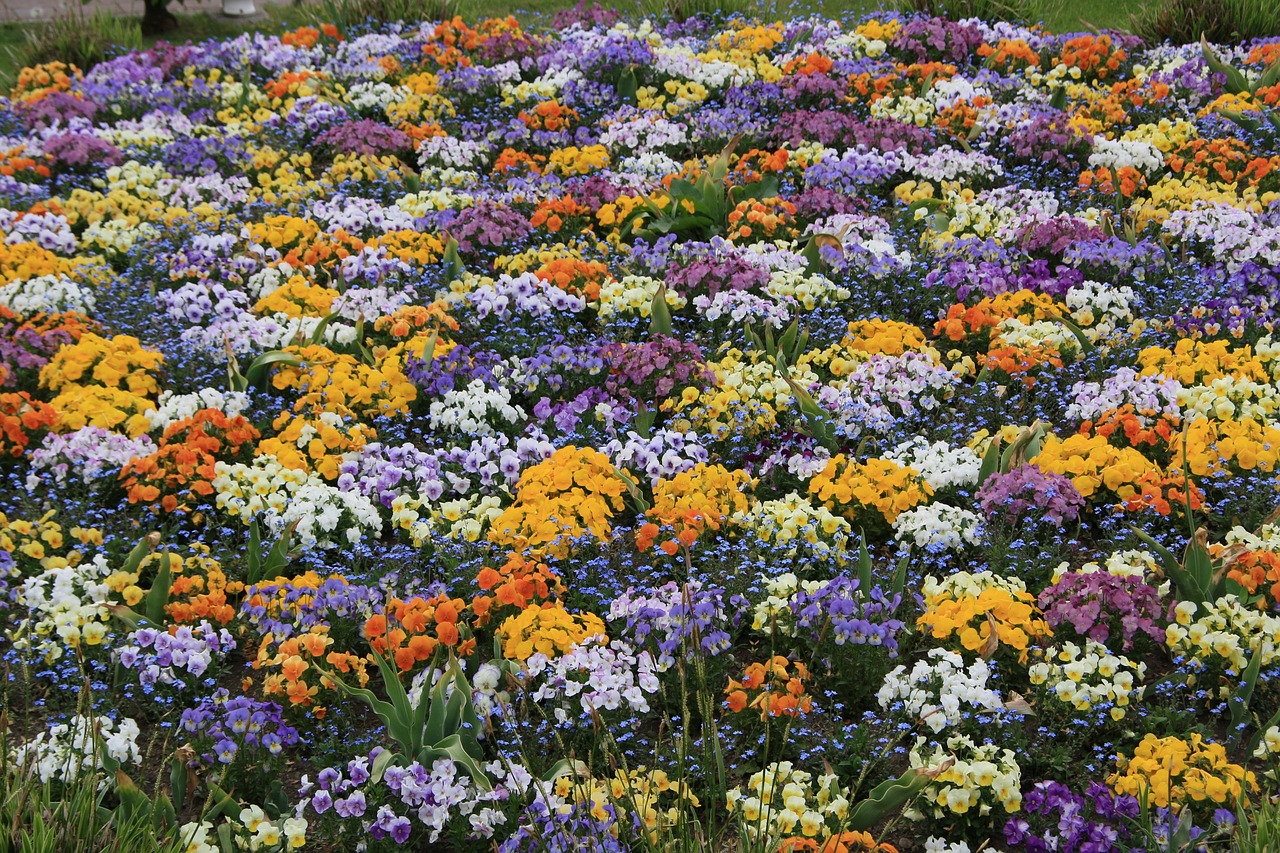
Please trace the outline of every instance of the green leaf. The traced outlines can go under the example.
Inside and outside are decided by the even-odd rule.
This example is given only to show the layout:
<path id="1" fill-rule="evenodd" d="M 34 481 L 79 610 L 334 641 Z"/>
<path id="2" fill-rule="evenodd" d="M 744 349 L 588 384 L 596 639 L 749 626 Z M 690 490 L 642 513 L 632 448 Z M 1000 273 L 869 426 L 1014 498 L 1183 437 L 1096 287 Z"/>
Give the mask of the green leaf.
<path id="1" fill-rule="evenodd" d="M 614 473 L 621 480 L 628 495 L 637 511 L 641 513 L 647 512 L 650 506 L 640 489 L 638 482 L 632 478 L 624 471 L 616 466 L 614 466 Z"/>
<path id="2" fill-rule="evenodd" d="M 666 300 L 667 293 L 665 283 L 659 285 L 651 304 L 651 317 L 650 328 L 651 334 L 656 335 L 670 336 L 672 332 L 672 316 Z"/>
<path id="3" fill-rule="evenodd" d="M 170 775 L 169 773 L 170 789 L 174 799 L 180 806 L 185 807 L 188 791 L 188 769 L 183 761 L 175 755 L 171 762 Z"/>
<path id="4" fill-rule="evenodd" d="M 860 535 L 858 559 L 858 572 L 859 586 L 858 591 L 859 597 L 865 599 L 869 598 L 873 582 L 872 574 L 873 562 L 869 551 L 867 547 L 865 531 L 860 531 Z"/>
<path id="5" fill-rule="evenodd" d="M 254 359 L 244 376 L 247 387 L 263 388 L 271 368 L 276 365 L 281 364 L 292 367 L 300 367 L 304 363 L 296 355 L 278 350 L 274 350 L 263 354 Z"/>
<path id="6" fill-rule="evenodd" d="M 1247 743 L 1244 754 L 1248 757 L 1254 754 L 1266 733 L 1271 727 L 1280 725 L 1280 710 L 1278 710 L 1265 724 L 1261 725 Z"/>
<path id="7" fill-rule="evenodd" d="M 795 362 L 792 356 L 792 352 L 797 340 L 799 329 L 799 319 L 797 316 L 789 325 L 778 340 L 776 349 L 778 356 L 783 358 L 790 364 Z"/>
<path id="8" fill-rule="evenodd" d="M 913 769 L 909 769 L 896 779 L 889 779 L 876 786 L 871 792 L 852 809 L 845 824 L 845 828 L 855 831 L 866 831 L 892 812 L 900 810 L 931 782 L 929 774 Z"/>
<path id="9" fill-rule="evenodd" d="M 152 622 L 158 625 L 163 622 L 165 614 L 165 607 L 169 599 L 172 582 L 172 575 L 167 551 L 160 560 L 160 565 L 146 599 L 146 616 Z"/>
<path id="10" fill-rule="evenodd" d="M 1224 74 L 1226 78 L 1226 89 L 1229 93 L 1238 95 L 1251 93 L 1251 89 L 1245 76 L 1238 70 L 1222 61 L 1210 47 L 1204 35 L 1202 33 L 1201 44 L 1202 53 L 1207 64 L 1212 72 Z"/>
<path id="11" fill-rule="evenodd" d="M 633 106 L 637 104 L 638 82 L 634 70 L 629 67 L 620 72 L 615 89 L 621 101 Z"/>
<path id="12" fill-rule="evenodd" d="M 445 281 L 451 283 L 461 278 L 465 270 L 460 256 L 459 245 L 455 238 L 449 236 L 446 242 L 441 261 L 445 264 Z"/>
<path id="13" fill-rule="evenodd" d="M 1067 105 L 1067 94 L 1065 85 L 1056 89 L 1050 98 L 1049 105 L 1052 108 L 1060 111 L 1065 109 Z"/>
<path id="14" fill-rule="evenodd" d="M 1280 58 L 1276 58 L 1265 70 L 1252 90 L 1255 93 L 1280 83 Z"/>
<path id="15" fill-rule="evenodd" d="M 254 517 L 249 524 L 249 545 L 246 555 L 246 571 L 247 583 L 251 585 L 256 583 L 262 578 L 262 558 L 261 533 L 258 520 Z"/>
<path id="16" fill-rule="evenodd" d="M 1213 580 L 1214 568 L 1212 558 L 1207 547 L 1207 533 L 1201 528 L 1188 542 L 1184 554 L 1182 567 L 1190 583 L 1194 584 L 1199 593 L 1195 600 L 1208 602 L 1216 599 Z"/>
<path id="17" fill-rule="evenodd" d="M 1183 574 L 1182 565 L 1174 554 L 1145 532 L 1135 527 L 1130 527 L 1130 531 L 1134 534 L 1153 550 L 1160 559 L 1164 574 L 1177 584 L 1179 576 Z M 1200 599 L 1183 599 L 1198 601 Z"/>
<path id="18" fill-rule="evenodd" d="M 387 768 L 402 757 L 399 753 L 389 750 L 383 750 L 373 761 L 370 768 L 370 775 L 373 782 L 376 783 L 381 781 Z"/>
<path id="19" fill-rule="evenodd" d="M 323 335 L 326 329 L 331 325 L 334 320 L 340 316 L 336 311 L 326 316 L 319 322 L 309 338 L 308 343 L 311 345 L 317 345 L 322 343 L 324 339 Z"/>
<path id="20" fill-rule="evenodd" d="M 657 411 L 648 408 L 640 403 L 641 408 L 637 411 L 634 422 L 635 432 L 642 438 L 646 439 L 650 438 L 657 415 Z"/>
<path id="21" fill-rule="evenodd" d="M 998 472 L 1001 459 L 1001 448 L 1002 440 L 1000 434 L 996 433 L 992 437 L 982 460 L 979 473 L 977 487 L 980 488 L 988 479 L 992 475 Z"/>

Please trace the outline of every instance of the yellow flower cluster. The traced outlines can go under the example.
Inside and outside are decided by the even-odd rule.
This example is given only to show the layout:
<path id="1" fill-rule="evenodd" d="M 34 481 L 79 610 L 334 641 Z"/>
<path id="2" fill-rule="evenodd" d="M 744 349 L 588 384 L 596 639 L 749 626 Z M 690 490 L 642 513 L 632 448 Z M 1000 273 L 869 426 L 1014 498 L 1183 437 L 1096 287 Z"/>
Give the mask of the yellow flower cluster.
<path id="1" fill-rule="evenodd" d="M 752 481 L 744 470 L 727 470 L 724 466 L 699 463 L 692 469 L 657 481 L 654 486 L 654 502 L 647 514 L 652 523 L 644 525 L 636 541 L 641 550 L 647 550 L 658 533 L 658 525 L 674 530 L 678 544 L 690 547 L 704 530 L 719 530 L 725 520 L 748 511 L 749 502 L 743 491 Z M 664 543 L 664 549 L 673 554 L 677 548 L 671 543 Z"/>
<path id="2" fill-rule="evenodd" d="M 793 492 L 781 499 L 755 502 L 748 512 L 738 514 L 734 520 L 736 524 L 749 528 L 764 542 L 783 548 L 794 547 L 801 541 L 811 545 L 815 556 L 824 559 L 833 559 L 843 562 L 851 527 L 848 521 L 832 513 L 824 507 L 815 505 L 797 493 Z"/>
<path id="3" fill-rule="evenodd" d="M 328 480 L 334 480 L 338 476 L 343 454 L 360 448 L 377 437 L 373 428 L 357 422 L 348 425 L 349 418 L 330 412 L 319 412 L 312 416 L 296 415 L 286 412 L 276 418 L 272 427 L 278 431 L 276 436 L 259 441 L 255 454 L 273 456 L 284 466 L 305 471 L 315 471 Z"/>
<path id="4" fill-rule="evenodd" d="M 158 383 L 151 373 L 163 364 L 163 355 L 144 349 L 136 337 L 122 335 L 107 339 L 92 333 L 84 333 L 78 342 L 61 347 L 40 373 L 40 386 L 59 393 L 51 403 L 59 413 L 58 429 L 65 431 L 75 430 L 91 424 L 108 430 L 123 426 L 128 436 L 135 437 L 149 431 L 150 424 L 144 413 L 155 408 L 152 399 L 159 391 Z"/>
<path id="5" fill-rule="evenodd" d="M 771 430 L 777 424 L 777 413 L 789 407 L 793 400 L 789 387 L 776 368 L 760 351 L 755 350 L 745 353 L 733 347 L 724 351 L 719 359 L 706 364 L 716 377 L 714 385 L 701 391 L 692 387 L 685 390 L 682 398 L 675 402 L 675 410 L 682 413 L 688 423 L 679 426 L 708 432 L 715 438 L 721 438 L 731 432 L 737 432 L 749 437 Z M 798 365 L 792 372 L 793 379 L 803 386 L 818 380 L 818 376 L 806 367 Z"/>
<path id="6" fill-rule="evenodd" d="M 71 275 L 79 262 L 63 258 L 33 242 L 18 242 L 11 244 L 0 243 L 0 284 L 49 275 Z"/>
<path id="7" fill-rule="evenodd" d="M 253 311 L 262 314 L 280 313 L 290 317 L 324 317 L 331 313 L 334 300 L 340 295 L 339 291 L 314 284 L 301 275 L 293 275 L 285 283 L 260 299 L 253 307 Z"/>
<path id="8" fill-rule="evenodd" d="M 1243 672 L 1255 653 L 1263 655 L 1261 664 L 1264 669 L 1280 658 L 1280 617 L 1246 605 L 1233 595 L 1226 595 L 1211 603 L 1180 602 L 1174 610 L 1174 623 L 1166 627 L 1166 644 L 1173 654 L 1186 656 L 1199 665 L 1216 671 L 1231 669 L 1238 673 Z"/>
<path id="9" fill-rule="evenodd" d="M 10 554 L 13 559 L 11 571 L 14 576 L 38 574 L 46 570 L 73 567 L 81 562 L 84 556 L 78 549 L 64 550 L 64 546 L 69 544 L 61 526 L 54 519 L 57 511 L 51 510 L 35 521 L 14 518 L 10 520 L 4 513 L 0 513 L 0 549 Z M 102 533 L 99 529 L 74 527 L 69 532 L 71 538 L 81 546 L 102 544 Z"/>
<path id="10" fill-rule="evenodd" d="M 1257 791 L 1256 776 L 1241 766 L 1230 762 L 1223 745 L 1205 741 L 1199 733 L 1192 733 L 1186 740 L 1176 737 L 1159 737 L 1149 732 L 1135 749 L 1132 757 L 1117 756 L 1118 769 L 1106 782 L 1118 794 L 1144 798 L 1152 806 L 1178 809 L 1187 804 L 1206 802 L 1231 807 L 1241 802 L 1248 804 L 1247 791 Z"/>
<path id="11" fill-rule="evenodd" d="M 589 145 L 582 148 L 571 146 L 554 150 L 548 158 L 548 170 L 565 177 L 577 175 L 586 175 L 610 166 L 610 159 L 607 149 L 602 145 Z"/>
<path id="12" fill-rule="evenodd" d="M 516 485 L 516 495 L 512 505 L 493 521 L 489 536 L 490 541 L 518 550 L 540 548 L 555 556 L 567 556 L 573 540 L 589 532 L 601 542 L 608 542 L 613 534 L 610 521 L 614 513 L 623 510 L 624 485 L 607 456 L 595 449 L 567 446 L 557 450 L 551 457 L 525 470 Z"/>
<path id="13" fill-rule="evenodd" d="M 1021 771 L 1013 751 L 990 744 L 979 745 L 966 735 L 954 735 L 947 739 L 945 746 L 936 746 L 931 754 L 925 755 L 924 750 L 928 742 L 924 737 L 918 738 L 909 756 L 911 768 L 942 768 L 926 787 L 916 805 L 903 814 L 910 819 L 919 819 L 927 815 L 935 819 L 943 819 L 972 812 L 985 817 L 998 805 L 1008 815 L 1021 809 Z"/>
<path id="14" fill-rule="evenodd" d="M 1111 704 L 1110 716 L 1117 721 L 1123 719 L 1132 694 L 1142 695 L 1141 688 L 1135 689 L 1135 684 L 1145 676 L 1146 663 L 1135 663 L 1127 657 L 1112 654 L 1104 645 L 1088 638 L 1083 647 L 1068 641 L 1044 654 L 1044 659 L 1031 665 L 1028 670 L 1031 685 L 1046 685 L 1048 692 L 1058 700 L 1074 707 L 1076 711 L 1087 712 L 1096 705 L 1106 703 Z"/>
<path id="15" fill-rule="evenodd" d="M 569 650 L 573 645 L 593 636 L 606 636 L 606 627 L 600 617 L 588 611 L 577 614 L 569 613 L 559 601 L 541 606 L 529 606 L 517 615 L 507 618 L 497 632 L 502 641 L 503 656 L 508 660 L 524 662 L 536 653 L 552 658 Z"/>
<path id="16" fill-rule="evenodd" d="M 851 521 L 870 511 L 875 512 L 891 525 L 900 513 L 927 502 L 933 496 L 933 489 L 916 470 L 886 459 L 873 458 L 863 463 L 848 460 L 842 453 L 829 460 L 823 470 L 813 477 L 809 485 L 809 492 L 821 500 L 828 509 L 840 512 Z"/>
<path id="17" fill-rule="evenodd" d="M 303 361 L 301 367 L 285 366 L 273 376 L 273 386 L 279 390 L 294 388 L 303 393 L 294 405 L 295 411 L 311 410 L 344 413 L 349 410 L 368 415 L 391 415 L 408 413 L 410 404 L 416 399 L 417 389 L 403 371 L 403 351 L 398 348 L 387 352 L 374 367 L 348 355 L 336 353 L 320 344 L 301 347 L 289 347 L 285 349 Z"/>
<path id="18" fill-rule="evenodd" d="M 917 619 L 917 627 L 927 628 L 934 639 L 947 640 L 954 636 L 965 650 L 990 657 L 1003 643 L 1017 650 L 1020 662 L 1026 663 L 1031 642 L 1050 636 L 1052 632 L 1035 603 L 1034 597 L 1027 592 L 1021 582 L 1012 578 L 1002 578 L 985 572 L 976 574 L 958 573 L 939 582 L 927 577 L 924 588 L 925 612 Z"/>
<path id="19" fill-rule="evenodd" d="M 1263 360 L 1259 358 L 1249 346 L 1232 348 L 1226 341 L 1202 341 L 1182 337 L 1172 350 L 1162 347 L 1146 347 L 1138 353 L 1137 360 L 1142 376 L 1162 374 L 1185 385 L 1208 384 L 1216 379 L 1228 377 L 1263 383 L 1270 382 L 1272 378 Z"/>
<path id="20" fill-rule="evenodd" d="M 1196 420 L 1189 425 L 1186 436 L 1186 461 L 1192 474 L 1199 477 L 1208 476 L 1234 467 L 1246 471 L 1274 472 L 1280 459 L 1280 429 L 1251 420 Z M 1174 441 L 1175 465 L 1186 470 L 1182 454 L 1183 449 L 1180 435 Z"/>
<path id="21" fill-rule="evenodd" d="M 936 361 L 940 361 L 940 355 L 929 343 L 923 330 L 913 325 L 897 321 L 874 318 L 849 322 L 846 334 L 838 344 L 822 350 L 812 350 L 799 357 L 798 366 L 825 366 L 834 377 L 845 377 L 858 365 L 874 355 L 898 356 L 908 352 L 922 352 L 932 355 Z"/>
<path id="22" fill-rule="evenodd" d="M 1103 488 L 1126 502 L 1141 496 L 1143 483 L 1160 481 L 1164 475 L 1158 466 L 1133 448 L 1117 448 L 1110 444 L 1105 436 L 1074 434 L 1063 440 L 1054 435 L 1048 436 L 1034 462 L 1042 471 L 1068 476 L 1083 497 L 1090 498 Z"/>
<path id="23" fill-rule="evenodd" d="M 614 805 L 619 815 L 632 814 L 643 823 L 655 844 L 662 830 L 672 828 L 679 822 L 681 809 L 686 804 L 694 809 L 700 807 L 700 803 L 686 780 L 673 782 L 665 771 L 641 766 L 626 772 L 619 769 L 611 780 L 566 774 L 557 778 L 554 784 L 554 794 L 566 801 L 559 809 L 563 813 L 568 813 L 573 803 L 592 803 L 591 815 L 601 821 L 608 817 L 607 805 Z"/>
<path id="24" fill-rule="evenodd" d="M 804 837 L 826 839 L 847 818 L 850 804 L 835 774 L 827 774 L 815 778 L 811 773 L 797 769 L 789 760 L 770 764 L 749 778 L 745 787 L 730 789 L 726 794 L 726 809 L 737 817 L 747 838 L 754 840 L 768 839 L 775 844 L 785 837 L 798 833 Z M 772 843 L 759 849 L 772 849 Z"/>

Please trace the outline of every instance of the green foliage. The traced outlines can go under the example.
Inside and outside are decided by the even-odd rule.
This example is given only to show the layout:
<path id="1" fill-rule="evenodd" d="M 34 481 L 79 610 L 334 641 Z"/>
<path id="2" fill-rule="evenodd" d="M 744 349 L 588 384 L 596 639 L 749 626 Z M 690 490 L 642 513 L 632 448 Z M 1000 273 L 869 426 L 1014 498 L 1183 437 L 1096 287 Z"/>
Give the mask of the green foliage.
<path id="1" fill-rule="evenodd" d="M 680 24 L 693 17 L 710 18 L 725 17 L 735 15 L 745 15 L 756 8 L 749 0 L 661 0 L 661 2 L 652 2 L 647 10 L 650 15 L 658 17 L 670 17 Z"/>
<path id="2" fill-rule="evenodd" d="M 1237 809 L 1237 827 L 1232 843 L 1232 850 L 1236 853 L 1269 853 L 1280 849 L 1280 802 L 1266 796 L 1257 798 L 1246 808 L 1242 803 Z"/>
<path id="3" fill-rule="evenodd" d="M 683 239 L 706 240 L 726 232 L 729 215 L 737 204 L 745 200 L 775 197 L 779 187 L 777 176 L 770 175 L 744 186 L 731 186 L 728 182 L 730 159 L 741 136 L 731 140 L 715 159 L 711 161 L 694 181 L 679 178 L 673 179 L 667 189 L 668 200 L 664 206 L 647 199 L 628 219 L 622 233 L 648 238 L 675 233 Z"/>
<path id="4" fill-rule="evenodd" d="M 370 690 L 349 685 L 333 672 L 325 673 L 344 693 L 362 700 L 379 716 L 399 750 L 382 752 L 372 767 L 372 775 L 377 780 L 390 764 L 414 761 L 429 767 L 437 758 L 448 757 L 468 773 L 479 787 L 488 790 L 492 786 L 481 765 L 483 754 L 478 738 L 482 723 L 475 711 L 472 701 L 473 692 L 457 659 L 451 655 L 442 673 L 428 695 L 425 690 L 415 706 L 411 700 L 394 663 L 373 649 L 387 699 L 383 700 Z"/>
<path id="5" fill-rule="evenodd" d="M 414 22 L 422 20 L 438 21 L 451 19 L 460 12 L 460 0 L 327 0 L 308 8 L 308 16 L 317 25 L 324 23 L 336 25 L 341 31 L 360 25 L 393 23 L 400 21 Z"/>
<path id="6" fill-rule="evenodd" d="M 1149 43 L 1171 41 L 1176 44 L 1195 42 L 1203 37 L 1218 43 L 1237 42 L 1258 38 L 1280 35 L 1280 18 L 1272 0 L 1166 0 L 1162 3 L 1147 6 L 1132 18 L 1131 30 Z"/>
<path id="7" fill-rule="evenodd" d="M 1023 23 L 1031 23 L 1035 13 L 1028 0 L 898 0 L 893 5 L 898 11 L 945 17 L 955 21 L 974 17 L 989 21 L 1002 20 Z"/>
<path id="8" fill-rule="evenodd" d="M 253 585 L 282 575 L 284 569 L 296 554 L 290 550 L 290 544 L 298 523 L 296 521 L 283 532 L 279 540 L 264 554 L 262 546 L 260 526 L 256 519 L 249 524 L 250 539 L 249 548 L 246 554 L 247 565 L 246 584 Z"/>
<path id="9" fill-rule="evenodd" d="M 78 10 L 34 26 L 27 31 L 25 43 L 9 50 L 16 68 L 58 61 L 72 64 L 86 71 L 95 65 L 121 53 L 139 49 L 143 46 L 141 33 L 134 20 L 123 18 L 102 9 L 90 16 Z"/>

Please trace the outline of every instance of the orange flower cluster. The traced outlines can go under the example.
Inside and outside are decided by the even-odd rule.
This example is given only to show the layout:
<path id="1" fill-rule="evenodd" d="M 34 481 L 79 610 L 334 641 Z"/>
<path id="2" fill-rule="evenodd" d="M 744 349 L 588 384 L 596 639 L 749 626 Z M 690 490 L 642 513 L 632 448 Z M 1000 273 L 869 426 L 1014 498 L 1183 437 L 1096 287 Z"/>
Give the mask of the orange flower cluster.
<path id="1" fill-rule="evenodd" d="M 1053 299 L 1026 289 L 983 299 L 970 308 L 963 303 L 953 304 L 948 310 L 946 316 L 935 324 L 933 331 L 935 337 L 945 337 L 952 342 L 960 342 L 970 338 L 975 338 L 980 347 L 985 349 L 990 334 L 1003 320 L 1018 317 L 1026 321 L 1047 319 L 1051 313 L 1059 313 Z"/>
<path id="2" fill-rule="evenodd" d="M 187 624 L 206 619 L 225 625 L 235 618 L 238 609 L 228 601 L 228 597 L 238 596 L 245 590 L 241 581 L 229 581 L 219 562 L 210 556 L 208 547 L 194 542 L 191 546 L 198 552 L 182 561 L 175 554 L 168 554 L 172 579 L 166 613 L 174 622 Z M 143 560 L 141 567 L 145 571 L 151 561 L 163 558 L 154 554 Z"/>
<path id="3" fill-rule="evenodd" d="M 47 163 L 47 158 L 43 158 L 39 161 L 23 154 L 25 147 L 19 146 L 6 152 L 0 152 L 0 176 L 14 177 L 21 181 L 25 176 L 33 181 L 39 179 L 48 179 L 51 175 L 51 171 Z M 29 171 L 30 175 L 23 175 Z"/>
<path id="4" fill-rule="evenodd" d="M 578 220 L 592 213 L 592 209 L 575 201 L 569 194 L 565 196 L 540 202 L 531 216 L 530 223 L 532 227 L 537 228 L 545 225 L 548 231 L 554 234 L 564 226 L 566 220 Z"/>
<path id="5" fill-rule="evenodd" d="M 463 638 L 463 632 L 470 633 L 464 618 L 469 611 L 465 601 L 442 594 L 430 599 L 415 597 L 406 601 L 393 598 L 387 601 L 384 613 L 372 616 L 364 624 L 364 635 L 370 646 L 381 655 L 392 658 L 399 669 L 404 672 L 412 670 L 417 664 L 431 659 L 440 644 L 454 649 L 462 656 L 470 654 L 477 646 L 473 637 Z"/>
<path id="6" fill-rule="evenodd" d="M 820 844 L 816 839 L 799 836 L 792 836 L 782 840 L 778 848 L 778 853 L 807 853 L 811 850 L 815 853 L 899 853 L 897 848 L 887 843 L 877 842 L 870 833 L 861 831 L 845 831 L 830 837 Z"/>
<path id="7" fill-rule="evenodd" d="M 565 588 L 562 582 L 546 563 L 518 552 L 511 552 L 503 565 L 496 569 L 487 566 L 481 569 L 476 578 L 477 585 L 487 594 L 475 596 L 472 601 L 472 610 L 476 617 L 475 627 L 485 626 L 497 615 L 495 611 L 511 608 L 518 610 L 546 602 L 563 595 Z"/>
<path id="8" fill-rule="evenodd" d="M 1093 188 L 1106 195 L 1114 195 L 1118 190 L 1121 197 L 1131 198 L 1147 188 L 1146 178 L 1137 170 L 1127 166 L 1113 170 L 1106 166 L 1095 169 L 1082 171 L 1078 179 L 1079 188 L 1084 191 Z"/>
<path id="9" fill-rule="evenodd" d="M 57 410 L 45 403 L 33 399 L 25 392 L 12 393 L 0 393 L 0 456 L 21 456 L 29 445 L 41 434 L 54 428 L 58 420 Z"/>
<path id="10" fill-rule="evenodd" d="M 215 463 L 219 461 L 234 461 L 245 449 L 252 450 L 260 433 L 240 414 L 230 418 L 218 409 L 202 409 L 189 418 L 168 425 L 154 454 L 131 460 L 121 471 L 119 477 L 131 503 L 153 504 L 158 500 L 164 512 L 174 512 L 180 508 L 179 499 L 185 495 L 194 500 L 212 495 Z"/>
<path id="11" fill-rule="evenodd" d="M 608 275 L 608 268 L 604 263 L 569 257 L 559 257 L 547 261 L 532 271 L 536 277 L 568 292 L 581 295 L 590 301 L 598 301 L 600 292 L 600 287 Z"/>
<path id="12" fill-rule="evenodd" d="M 1237 582 L 1251 595 L 1257 595 L 1260 588 L 1265 587 L 1258 603 L 1259 608 L 1272 612 L 1280 601 L 1280 553 L 1267 550 L 1254 551 L 1250 550 L 1243 553 L 1230 562 L 1227 577 Z M 1222 546 L 1213 546 L 1213 550 L 1220 550 Z"/>
<path id="13" fill-rule="evenodd" d="M 1260 182 L 1280 169 L 1280 156 L 1264 157 L 1252 155 L 1249 145 L 1237 138 L 1214 139 L 1195 138 L 1187 141 L 1169 153 L 1165 160 L 1172 173 L 1184 177 L 1193 177 L 1226 183 L 1241 183 L 1246 186 L 1257 186 Z"/>
<path id="14" fill-rule="evenodd" d="M 312 27 L 304 26 L 292 31 L 284 33 L 281 37 L 282 44 L 304 48 L 311 48 L 320 40 L 321 36 L 334 39 L 342 42 L 342 37 L 334 24 L 322 24 L 319 29 Z"/>
<path id="15" fill-rule="evenodd" d="M 264 677 L 261 690 L 265 696 L 281 695 L 287 697 L 290 705 L 310 709 L 314 716 L 321 719 L 325 716 L 326 708 L 316 703 L 320 689 L 337 690 L 337 684 L 325 674 L 321 661 L 344 674 L 355 672 L 359 685 L 364 686 L 368 680 L 365 660 L 353 654 L 337 651 L 330 651 L 333 641 L 327 625 L 316 625 L 306 632 L 277 642 L 272 634 L 265 635 L 253 666 L 255 670 L 264 668 L 279 669 Z"/>
<path id="16" fill-rule="evenodd" d="M 1174 443 L 1179 433 L 1180 419 L 1162 415 L 1157 418 L 1148 426 L 1149 417 L 1140 416 L 1130 403 L 1119 408 L 1103 413 L 1095 420 L 1082 422 L 1079 432 L 1083 435 L 1101 435 L 1117 446 L 1139 447 L 1145 445 L 1153 447 L 1165 447 Z"/>
<path id="17" fill-rule="evenodd" d="M 999 372 L 1018 379 L 1029 388 L 1035 385 L 1036 379 L 1033 372 L 1046 365 L 1056 368 L 1061 368 L 1063 364 L 1058 348 L 1049 345 L 1037 346 L 1018 346 L 1004 345 L 993 347 L 985 356 L 984 366 L 988 371 Z"/>
<path id="18" fill-rule="evenodd" d="M 287 96 L 300 96 L 313 93 L 314 88 L 306 85 L 308 80 L 324 80 L 325 74 L 305 69 L 297 72 L 287 71 L 278 78 L 265 84 L 263 88 L 266 95 L 273 100 L 283 99 Z"/>
<path id="19" fill-rule="evenodd" d="M 1092 74 L 1098 81 L 1114 75 L 1128 56 L 1122 48 L 1114 48 L 1110 35 L 1102 35 L 1083 35 L 1066 41 L 1063 45 L 1060 54 L 1052 59 L 1050 63 L 1078 68 L 1087 75 Z"/>
<path id="20" fill-rule="evenodd" d="M 827 74 L 833 68 L 833 61 L 828 57 L 816 52 L 811 52 L 803 56 L 797 57 L 787 62 L 783 67 L 784 73 L 805 76 L 811 76 L 817 74 Z"/>
<path id="21" fill-rule="evenodd" d="M 793 231 L 793 222 L 796 209 L 795 205 L 778 197 L 762 199 L 749 199 L 738 203 L 728 215 L 729 235 L 733 238 L 756 241 L 777 236 L 791 236 Z"/>
<path id="22" fill-rule="evenodd" d="M 579 118 L 578 112 L 571 108 L 563 106 L 556 99 L 539 102 L 532 111 L 522 110 L 517 117 L 527 127 L 532 130 L 558 131 L 572 128 Z"/>
<path id="23" fill-rule="evenodd" d="M 812 698 L 806 692 L 805 683 L 809 677 L 809 671 L 803 663 L 790 661 L 786 657 L 778 655 L 767 662 L 753 662 L 746 667 L 741 681 L 730 680 L 726 691 L 728 708 L 735 713 L 751 708 L 759 711 L 762 720 L 772 717 L 789 716 L 793 717 L 805 714 L 812 710 Z"/>
<path id="24" fill-rule="evenodd" d="M 1027 67 L 1040 67 L 1040 56 L 1022 39 L 1001 39 L 995 46 L 985 43 L 979 45 L 977 52 L 980 57 L 984 58 L 986 67 L 998 69 L 1023 70 Z"/>
<path id="25" fill-rule="evenodd" d="M 968 139 L 973 129 L 981 117 L 983 110 L 991 105 L 991 100 L 983 96 L 977 96 L 967 101 L 962 100 L 940 110 L 934 120 L 934 124 L 956 139 Z"/>
<path id="26" fill-rule="evenodd" d="M 764 174 L 781 172 L 786 168 L 790 159 L 790 153 L 785 147 L 772 152 L 760 149 L 752 149 L 745 152 L 738 160 L 733 170 L 736 176 L 736 182 L 744 185 L 760 180 Z"/>

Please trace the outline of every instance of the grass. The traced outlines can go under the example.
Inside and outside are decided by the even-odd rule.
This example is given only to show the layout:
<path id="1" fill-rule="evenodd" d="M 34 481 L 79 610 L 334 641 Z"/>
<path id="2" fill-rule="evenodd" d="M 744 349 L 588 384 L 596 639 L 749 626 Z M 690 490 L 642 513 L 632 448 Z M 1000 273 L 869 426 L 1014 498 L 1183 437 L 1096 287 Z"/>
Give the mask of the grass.
<path id="1" fill-rule="evenodd" d="M 1074 0 L 1068 3 L 1057 0 L 1030 0 L 1031 17 L 1042 19 L 1052 31 L 1072 31 L 1090 28 L 1127 28 L 1144 5 L 1143 0 Z M 176 4 L 171 7 L 181 21 L 181 28 L 165 37 L 170 41 L 181 42 L 232 37 L 247 31 L 281 32 L 301 25 L 308 20 L 308 8 L 300 5 L 265 5 L 266 16 L 247 23 L 208 14 L 182 14 L 182 7 Z M 764 3 L 746 1 L 747 12 L 769 20 L 814 13 L 833 18 L 868 13 L 889 5 L 892 0 L 799 0 L 793 3 L 770 2 Z M 525 21 L 549 17 L 557 11 L 571 7 L 575 0 L 460 0 L 459 9 L 463 17 L 471 20 L 513 14 Z M 0 87 L 10 85 L 20 67 L 21 51 L 34 25 L 22 23 L 0 23 Z M 601 4 L 615 8 L 627 16 L 660 11 L 663 0 L 610 0 Z M 143 47 L 151 47 L 159 38 L 143 38 Z"/>

